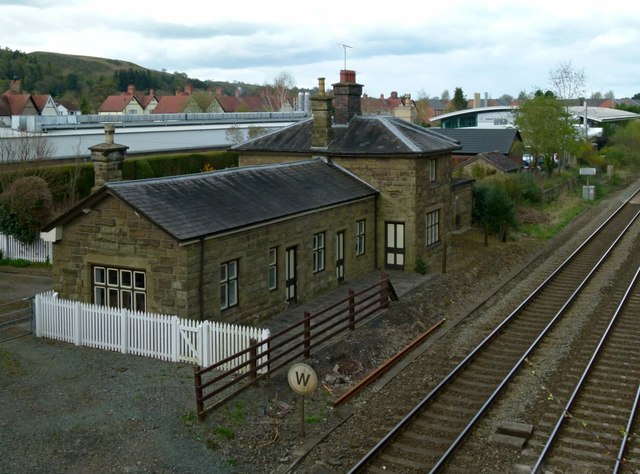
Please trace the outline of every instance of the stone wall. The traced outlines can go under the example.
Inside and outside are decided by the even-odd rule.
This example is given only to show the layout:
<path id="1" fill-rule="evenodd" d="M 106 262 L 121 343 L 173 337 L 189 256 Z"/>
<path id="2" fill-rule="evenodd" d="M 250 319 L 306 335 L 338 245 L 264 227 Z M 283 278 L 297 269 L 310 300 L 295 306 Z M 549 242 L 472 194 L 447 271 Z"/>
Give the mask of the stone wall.
<path id="1" fill-rule="evenodd" d="M 64 298 L 86 302 L 93 302 L 93 266 L 109 266 L 144 271 L 147 279 L 147 311 L 184 315 L 188 312 L 187 303 L 187 291 L 185 278 L 187 273 L 187 252 L 176 243 L 174 239 L 134 212 L 130 207 L 114 197 L 109 196 L 92 207 L 86 209 L 85 213 L 64 225 L 62 239 L 53 244 L 54 261 L 53 272 L 55 290 Z"/>
<path id="2" fill-rule="evenodd" d="M 145 271 L 147 283 L 147 311 L 171 314 L 194 319 L 212 319 L 230 322 L 256 323 L 285 309 L 284 261 L 286 248 L 297 247 L 298 301 L 304 302 L 320 291 L 337 286 L 336 265 L 336 231 L 345 230 L 345 282 L 375 270 L 375 198 L 347 204 L 239 232 L 200 241 L 181 246 L 175 240 L 116 198 L 109 196 L 63 226 L 62 239 L 54 244 L 54 287 L 61 297 L 86 302 L 93 302 L 93 266 L 103 266 Z M 220 312 L 220 264 L 236 259 L 239 265 L 239 305 Z M 312 235 L 325 231 L 325 270 L 312 274 Z M 270 291 L 268 287 L 268 250 L 273 247 L 278 248 L 278 288 Z M 365 219 L 366 223 L 366 253 L 360 257 L 355 255 L 356 221 Z"/>
<path id="3" fill-rule="evenodd" d="M 375 270 L 374 240 L 375 212 L 375 200 L 371 198 L 357 203 L 343 205 L 326 210 L 206 241 L 205 248 L 205 268 L 204 297 L 205 317 L 228 322 L 240 321 L 253 324 L 287 309 L 285 294 L 285 250 L 296 246 L 297 268 L 297 301 L 304 302 L 323 290 L 338 286 L 336 271 L 336 232 L 343 230 L 345 235 L 344 255 L 345 259 L 345 282 Z M 219 264 L 236 259 L 239 265 L 239 305 L 220 312 Z M 325 269 L 317 273 L 312 273 L 312 235 L 325 231 Z M 366 253 L 360 256 L 355 256 L 355 243 L 356 221 L 365 219 L 366 225 Z M 268 252 L 270 248 L 277 248 L 277 288 L 270 291 L 268 287 Z"/>

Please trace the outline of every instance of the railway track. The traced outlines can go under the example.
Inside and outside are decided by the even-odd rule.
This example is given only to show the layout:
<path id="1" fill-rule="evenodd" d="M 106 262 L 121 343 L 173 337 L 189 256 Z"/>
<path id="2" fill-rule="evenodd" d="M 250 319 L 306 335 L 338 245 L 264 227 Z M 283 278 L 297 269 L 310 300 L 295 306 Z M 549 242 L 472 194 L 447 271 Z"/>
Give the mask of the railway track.
<path id="1" fill-rule="evenodd" d="M 636 472 L 640 466 L 640 456 L 637 449 L 636 430 L 633 421 L 638 401 L 640 381 L 640 328 L 638 321 L 640 314 L 640 262 L 634 261 L 636 270 L 616 309 L 605 318 L 607 323 L 595 347 L 588 362 L 580 375 L 560 413 L 549 413 L 543 422 L 537 438 L 545 437 L 546 441 L 539 452 L 531 472 L 574 472 L 579 469 L 588 472 L 614 472 L 618 470 Z M 531 444 L 531 451 L 537 452 L 539 443 L 534 439 Z"/>
<path id="2" fill-rule="evenodd" d="M 553 273 L 475 348 L 455 368 L 352 468 L 350 472 L 435 472 L 442 469 L 476 424 L 485 414 L 536 347 L 566 312 L 640 213 L 640 205 L 627 201 L 601 226 Z"/>

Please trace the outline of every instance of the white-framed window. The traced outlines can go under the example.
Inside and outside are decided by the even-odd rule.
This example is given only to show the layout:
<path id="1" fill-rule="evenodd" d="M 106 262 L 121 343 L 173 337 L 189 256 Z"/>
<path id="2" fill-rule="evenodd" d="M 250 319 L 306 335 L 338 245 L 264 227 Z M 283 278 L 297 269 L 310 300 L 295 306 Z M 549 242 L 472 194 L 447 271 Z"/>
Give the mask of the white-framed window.
<path id="1" fill-rule="evenodd" d="M 278 252 L 276 247 L 274 247 L 269 249 L 268 254 L 268 283 L 270 291 L 277 289 L 277 256 Z"/>
<path id="2" fill-rule="evenodd" d="M 146 274 L 144 271 L 122 268 L 102 266 L 93 266 L 93 304 L 144 312 L 146 310 Z"/>
<path id="3" fill-rule="evenodd" d="M 321 232 L 313 235 L 312 245 L 313 249 L 313 272 L 316 273 L 324 270 L 325 266 L 325 233 Z"/>
<path id="4" fill-rule="evenodd" d="M 238 260 L 233 260 L 221 264 L 220 269 L 220 309 L 222 310 L 238 305 Z"/>
<path id="5" fill-rule="evenodd" d="M 365 254 L 366 220 L 360 220 L 356 222 L 356 234 L 355 238 L 356 244 L 356 254 L 357 256 Z"/>
<path id="6" fill-rule="evenodd" d="M 429 178 L 430 182 L 432 182 L 436 181 L 437 177 L 437 161 L 436 159 L 432 159 L 428 161 L 429 165 Z"/>
<path id="7" fill-rule="evenodd" d="M 429 246 L 439 242 L 439 210 L 435 210 L 426 214 L 426 246 Z"/>

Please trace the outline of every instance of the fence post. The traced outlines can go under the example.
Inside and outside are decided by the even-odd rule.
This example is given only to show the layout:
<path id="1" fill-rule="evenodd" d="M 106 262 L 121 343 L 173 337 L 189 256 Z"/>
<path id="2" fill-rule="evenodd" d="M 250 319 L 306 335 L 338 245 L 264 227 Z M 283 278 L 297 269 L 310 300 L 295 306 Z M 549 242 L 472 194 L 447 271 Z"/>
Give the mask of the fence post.
<path id="1" fill-rule="evenodd" d="M 355 291 L 352 289 L 350 289 L 348 299 L 349 297 L 348 311 L 349 309 L 349 329 L 353 331 L 354 329 L 355 331 Z"/>
<path id="2" fill-rule="evenodd" d="M 200 372 L 201 368 L 200 366 L 193 366 L 194 374 L 194 381 L 196 397 L 197 412 L 199 420 L 202 421 L 204 418 L 204 408 L 202 384 L 202 377 Z"/>
<path id="3" fill-rule="evenodd" d="M 43 303 L 42 305 L 43 294 L 36 294 L 33 303 L 32 312 L 33 310 L 33 319 L 35 322 L 35 329 L 34 334 L 35 332 L 36 337 L 42 337 L 42 328 L 41 317 Z"/>
<path id="4" fill-rule="evenodd" d="M 380 294 L 380 307 L 386 309 L 388 308 L 389 301 L 388 290 L 389 275 L 384 271 L 381 275 Z"/>
<path id="5" fill-rule="evenodd" d="M 120 341 L 121 353 L 126 354 L 128 353 L 128 336 L 129 316 L 129 312 L 127 309 L 123 309 L 120 314 L 120 324 L 121 322 L 120 331 Z"/>
<path id="6" fill-rule="evenodd" d="M 81 305 L 79 301 L 74 304 L 74 339 L 75 345 L 80 346 L 82 342 L 81 314 Z"/>
<path id="7" fill-rule="evenodd" d="M 178 362 L 180 354 L 179 341 L 179 334 L 178 317 L 174 315 L 171 319 L 171 340 L 172 362 Z"/>
<path id="8" fill-rule="evenodd" d="M 250 371 L 249 379 L 250 379 L 253 386 L 257 377 L 257 340 L 251 337 L 249 340 L 250 349 L 249 353 L 250 359 L 249 363 Z"/>
<path id="9" fill-rule="evenodd" d="M 202 366 L 207 367 L 211 365 L 210 354 L 211 326 L 209 321 L 204 321 L 201 326 L 201 331 L 202 337 L 201 341 L 202 353 Z"/>
<path id="10" fill-rule="evenodd" d="M 311 338 L 310 327 L 310 321 L 311 315 L 308 311 L 304 311 L 304 329 L 303 333 L 304 343 L 304 358 L 310 358 L 310 349 L 311 343 L 310 336 Z"/>
<path id="11" fill-rule="evenodd" d="M 262 367 L 261 371 L 266 371 L 268 375 L 270 372 L 270 354 L 271 342 L 269 341 L 265 344 L 261 344 L 261 353 L 264 353 L 266 351 L 267 362 L 266 369 Z M 270 333 L 269 329 L 263 329 L 261 335 L 260 341 L 262 342 L 270 337 Z M 263 362 L 261 357 L 260 365 Z"/>

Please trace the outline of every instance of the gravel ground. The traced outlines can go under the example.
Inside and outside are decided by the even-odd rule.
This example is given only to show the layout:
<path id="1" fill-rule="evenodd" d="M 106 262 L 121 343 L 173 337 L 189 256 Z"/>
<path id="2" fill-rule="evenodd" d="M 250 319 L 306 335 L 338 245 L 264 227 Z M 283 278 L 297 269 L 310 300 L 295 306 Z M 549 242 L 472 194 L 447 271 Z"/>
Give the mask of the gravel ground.
<path id="1" fill-rule="evenodd" d="M 450 246 L 447 274 L 434 274 L 427 284 L 391 306 L 389 311 L 306 361 L 317 371 L 321 385 L 312 395 L 305 397 L 305 439 L 300 438 L 300 398 L 290 392 L 284 371 L 232 401 L 200 422 L 196 420 L 192 367 L 88 348 L 28 336 L 0 343 L 0 473 L 47 472 L 345 472 L 385 429 L 393 424 L 402 413 L 402 406 L 420 398 L 442 373 L 463 357 L 469 344 L 478 339 L 520 297 L 531 290 L 532 281 L 565 258 L 573 243 L 589 233 L 596 224 L 595 212 L 580 217 L 542 250 L 536 240 L 518 237 L 502 245 L 494 241 L 485 249 L 480 232 L 471 231 L 455 236 Z M 444 329 L 408 358 L 405 371 L 393 370 L 345 404 L 333 409 L 333 402 L 359 380 L 440 319 L 447 318 L 448 338 Z M 481 297 L 509 281 L 507 288 L 494 296 L 493 303 L 461 321 Z M 613 198 L 597 208 L 600 215 L 616 206 L 621 199 Z M 541 252 L 533 265 L 520 275 L 516 271 Z M 430 262 L 429 268 L 439 268 L 439 262 Z"/>

